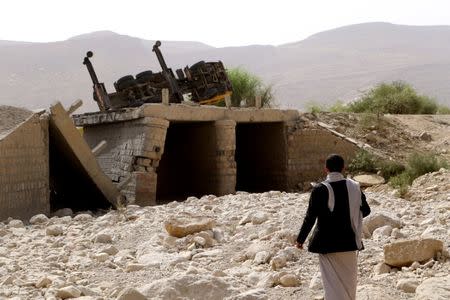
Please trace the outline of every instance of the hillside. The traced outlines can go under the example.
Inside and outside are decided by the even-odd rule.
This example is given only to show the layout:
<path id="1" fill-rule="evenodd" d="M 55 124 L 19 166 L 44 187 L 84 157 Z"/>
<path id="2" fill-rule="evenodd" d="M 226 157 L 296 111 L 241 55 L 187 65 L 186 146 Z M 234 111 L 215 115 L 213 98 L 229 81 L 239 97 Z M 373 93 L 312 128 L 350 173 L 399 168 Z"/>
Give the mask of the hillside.
<path id="1" fill-rule="evenodd" d="M 174 68 L 192 64 L 199 60 L 222 60 L 228 68 L 241 66 L 259 75 L 268 83 L 273 84 L 279 104 L 284 107 L 304 108 L 308 102 L 331 103 L 338 99 L 350 100 L 380 81 L 403 80 L 408 81 L 422 93 L 435 97 L 441 103 L 450 105 L 450 59 L 448 55 L 450 48 L 450 26 L 407 26 L 384 23 L 367 23 L 348 26 L 316 34 L 300 42 L 277 46 L 254 46 L 216 48 L 197 42 L 163 42 L 162 50 L 169 66 Z M 0 104 L 23 106 L 30 108 L 45 107 L 56 99 L 67 104 L 78 98 L 86 99 L 84 110 L 96 109 L 95 104 L 91 102 L 91 82 L 82 60 L 87 50 L 94 51 L 93 63 L 101 81 L 105 82 L 109 91 L 113 90 L 112 83 L 123 75 L 134 74 L 147 69 L 160 70 L 159 65 L 151 48 L 154 42 L 107 31 L 102 31 L 74 37 L 64 41 L 49 43 L 35 43 L 0 41 Z"/>

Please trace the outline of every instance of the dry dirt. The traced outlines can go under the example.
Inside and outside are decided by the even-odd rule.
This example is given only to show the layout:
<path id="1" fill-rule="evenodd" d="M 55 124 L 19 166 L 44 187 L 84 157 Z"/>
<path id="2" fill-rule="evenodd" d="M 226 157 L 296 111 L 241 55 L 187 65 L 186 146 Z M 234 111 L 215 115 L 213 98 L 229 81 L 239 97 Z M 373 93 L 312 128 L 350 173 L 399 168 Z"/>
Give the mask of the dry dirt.
<path id="1" fill-rule="evenodd" d="M 412 152 L 433 152 L 443 156 L 450 161 L 450 115 L 386 115 L 379 118 L 375 115 L 340 113 L 320 113 L 315 115 L 307 114 L 306 117 L 311 120 L 325 123 L 338 132 L 365 143 L 371 146 L 373 151 L 389 158 L 405 161 Z M 428 133 L 432 140 L 427 140 L 419 136 L 424 133 Z"/>
<path id="2" fill-rule="evenodd" d="M 32 112 L 26 109 L 14 107 L 10 106 L 0 105 L 0 138 L 5 135 L 21 123 L 25 121 L 32 113 Z"/>

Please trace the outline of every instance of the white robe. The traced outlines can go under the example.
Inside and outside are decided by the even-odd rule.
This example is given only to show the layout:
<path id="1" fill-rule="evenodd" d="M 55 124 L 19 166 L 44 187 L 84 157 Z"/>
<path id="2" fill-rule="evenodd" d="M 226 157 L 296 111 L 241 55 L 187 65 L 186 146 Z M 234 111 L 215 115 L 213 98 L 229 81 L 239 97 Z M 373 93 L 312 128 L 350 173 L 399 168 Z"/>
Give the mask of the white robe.
<path id="1" fill-rule="evenodd" d="M 322 279 L 325 295 L 325 300 L 355 300 L 356 296 L 357 278 L 357 251 L 350 251 L 346 252 L 339 252 L 324 254 L 319 254 L 319 263 Z"/>

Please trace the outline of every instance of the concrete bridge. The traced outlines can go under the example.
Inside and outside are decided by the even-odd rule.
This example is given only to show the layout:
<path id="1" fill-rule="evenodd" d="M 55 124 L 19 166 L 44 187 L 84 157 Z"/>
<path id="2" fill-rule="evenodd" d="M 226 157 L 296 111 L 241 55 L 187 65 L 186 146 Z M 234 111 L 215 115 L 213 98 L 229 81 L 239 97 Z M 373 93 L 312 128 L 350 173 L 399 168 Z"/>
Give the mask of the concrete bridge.
<path id="1" fill-rule="evenodd" d="M 92 148 L 103 140 L 107 142 L 107 147 L 97 158 L 102 169 L 115 183 L 128 182 L 123 192 L 131 202 L 141 205 L 152 205 L 173 200 L 182 200 L 189 196 L 199 196 L 207 194 L 223 195 L 238 191 L 259 192 L 271 190 L 289 191 L 298 189 L 299 184 L 320 178 L 324 174 L 323 166 L 326 156 L 332 153 L 339 153 L 349 160 L 358 148 L 355 143 L 325 128 L 310 126 L 297 110 L 264 109 L 246 108 L 232 109 L 209 106 L 147 104 L 137 108 L 129 108 L 118 111 L 90 113 L 73 116 L 75 124 L 84 128 L 84 138 Z"/>

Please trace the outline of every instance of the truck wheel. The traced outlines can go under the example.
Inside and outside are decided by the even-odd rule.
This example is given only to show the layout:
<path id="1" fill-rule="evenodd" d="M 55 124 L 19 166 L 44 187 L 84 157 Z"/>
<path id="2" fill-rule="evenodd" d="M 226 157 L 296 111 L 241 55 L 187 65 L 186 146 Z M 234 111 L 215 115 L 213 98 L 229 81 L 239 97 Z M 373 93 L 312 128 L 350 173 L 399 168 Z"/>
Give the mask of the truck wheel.
<path id="1" fill-rule="evenodd" d="M 201 67 L 205 64 L 205 61 L 200 61 L 196 63 L 189 68 L 194 69 Z"/>
<path id="2" fill-rule="evenodd" d="M 148 81 L 149 81 L 153 74 L 154 73 L 150 70 L 146 71 L 144 71 L 136 75 L 136 79 L 137 83 L 144 83 Z"/>
<path id="3" fill-rule="evenodd" d="M 121 77 L 115 84 L 117 91 L 121 91 L 135 85 L 135 81 L 133 76 L 131 75 L 126 75 L 128 76 Z"/>

